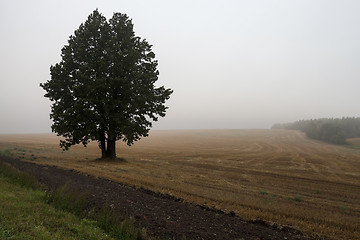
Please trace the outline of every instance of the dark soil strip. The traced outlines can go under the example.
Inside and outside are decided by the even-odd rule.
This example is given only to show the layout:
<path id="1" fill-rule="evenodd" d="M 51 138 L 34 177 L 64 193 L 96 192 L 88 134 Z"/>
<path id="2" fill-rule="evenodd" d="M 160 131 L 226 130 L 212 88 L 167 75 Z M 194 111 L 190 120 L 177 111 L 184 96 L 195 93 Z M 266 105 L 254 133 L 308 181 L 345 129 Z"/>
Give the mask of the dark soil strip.
<path id="1" fill-rule="evenodd" d="M 322 238 L 306 236 L 300 232 L 291 228 L 274 225 L 270 225 L 262 221 L 245 222 L 233 213 L 228 214 L 218 210 L 211 209 L 201 206 L 187 203 L 181 199 L 170 196 L 157 193 L 144 189 L 139 189 L 116 182 L 83 174 L 73 170 L 67 170 L 52 166 L 38 165 L 30 162 L 26 162 L 4 156 L 0 156 L 0 160 L 9 163 L 18 169 L 32 174 L 44 187 L 50 190 L 54 190 L 66 184 L 80 193 L 89 193 L 89 200 L 94 206 L 99 208 L 105 204 L 112 208 L 121 216 L 134 218 L 137 225 L 146 228 L 148 235 L 169 239 L 211 239 L 267 239 L 271 240 L 280 239 L 295 239 L 299 240 L 312 239 L 320 239 Z"/>

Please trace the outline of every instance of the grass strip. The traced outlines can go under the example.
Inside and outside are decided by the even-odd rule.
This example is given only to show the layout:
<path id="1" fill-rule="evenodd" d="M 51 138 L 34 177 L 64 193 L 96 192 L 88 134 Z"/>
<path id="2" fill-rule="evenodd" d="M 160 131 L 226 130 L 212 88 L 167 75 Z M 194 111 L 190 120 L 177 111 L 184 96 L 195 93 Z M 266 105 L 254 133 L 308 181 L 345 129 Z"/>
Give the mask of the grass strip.
<path id="1" fill-rule="evenodd" d="M 79 194 L 66 185 L 51 193 L 46 193 L 40 190 L 39 186 L 34 177 L 27 173 L 18 170 L 6 163 L 0 162 L 0 239 L 122 239 L 126 240 L 131 239 L 146 239 L 146 233 L 144 229 L 136 228 L 132 220 L 120 220 L 120 217 L 113 213 L 111 209 L 103 207 L 99 212 L 89 208 L 86 194 Z"/>
<path id="2" fill-rule="evenodd" d="M 142 229 L 135 227 L 133 219 L 126 219 L 124 220 L 118 215 L 106 204 L 98 210 L 96 210 L 90 206 L 87 199 L 89 194 L 87 193 L 80 193 L 71 188 L 69 183 L 64 185 L 64 186 L 51 193 L 47 193 L 46 196 L 45 201 L 49 204 L 55 207 L 55 208 L 73 213 L 82 218 L 87 218 L 96 220 L 98 226 L 106 232 L 112 236 L 117 239 L 124 239 L 138 240 L 147 239 L 145 229 Z"/>
<path id="3" fill-rule="evenodd" d="M 21 187 L 32 189 L 39 189 L 39 185 L 35 178 L 30 174 L 25 172 L 20 171 L 8 164 L 0 161 L 0 176 L 3 176 L 10 180 L 12 183 L 17 185 Z"/>
<path id="4" fill-rule="evenodd" d="M 110 240 L 114 238 L 98 227 L 96 221 L 92 221 L 84 218 L 80 219 L 73 214 L 59 210 L 47 204 L 43 200 L 46 194 L 41 191 L 22 187 L 12 183 L 10 179 L 0 176 L 0 239 L 65 239 L 97 239 Z"/>

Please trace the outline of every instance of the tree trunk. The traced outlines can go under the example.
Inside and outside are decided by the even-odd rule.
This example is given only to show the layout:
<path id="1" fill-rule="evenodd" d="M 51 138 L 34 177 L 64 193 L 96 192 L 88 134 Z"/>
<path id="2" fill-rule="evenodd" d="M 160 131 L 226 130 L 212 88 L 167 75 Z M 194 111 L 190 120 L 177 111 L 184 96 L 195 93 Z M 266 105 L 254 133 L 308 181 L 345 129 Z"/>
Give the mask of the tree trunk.
<path id="1" fill-rule="evenodd" d="M 115 159 L 116 157 L 116 139 L 114 138 L 110 139 L 108 139 L 107 142 L 106 157 L 111 159 Z"/>
<path id="2" fill-rule="evenodd" d="M 102 134 L 100 137 L 100 142 L 99 146 L 101 150 L 102 158 L 102 159 L 106 158 L 106 142 L 105 135 Z"/>

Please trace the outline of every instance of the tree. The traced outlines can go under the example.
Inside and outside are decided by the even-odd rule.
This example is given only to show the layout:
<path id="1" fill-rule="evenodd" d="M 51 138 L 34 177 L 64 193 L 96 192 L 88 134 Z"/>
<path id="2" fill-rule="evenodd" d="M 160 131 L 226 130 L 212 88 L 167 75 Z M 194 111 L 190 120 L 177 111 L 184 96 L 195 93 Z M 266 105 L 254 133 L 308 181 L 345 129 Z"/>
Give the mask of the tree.
<path id="1" fill-rule="evenodd" d="M 114 13 L 112 18 L 108 21 L 96 9 L 88 18 L 70 37 L 67 44 L 62 48 L 61 61 L 50 68 L 51 79 L 39 85 L 46 91 L 45 97 L 49 98 L 52 102 L 50 118 L 53 120 L 52 131 L 66 138 L 60 141 L 60 146 L 66 151 L 73 145 L 82 143 L 85 147 L 90 141 L 98 141 L 103 158 L 116 158 L 116 140 L 122 140 L 130 146 L 142 137 L 147 137 L 153 121 L 157 121 L 159 116 L 164 118 L 167 107 L 164 105 L 173 91 L 162 86 L 156 88 L 154 84 L 158 79 L 157 61 L 149 43 L 134 34 L 132 22 L 126 14 Z"/>
<path id="2" fill-rule="evenodd" d="M 276 124 L 271 128 L 276 129 L 288 129 L 299 130 L 303 132 L 310 138 L 320 140 L 331 143 L 336 144 L 346 144 L 346 138 L 350 138 L 359 134 L 358 129 L 360 129 L 360 118 L 344 118 L 340 119 L 326 118 L 320 119 L 302 120 L 292 123 Z"/>

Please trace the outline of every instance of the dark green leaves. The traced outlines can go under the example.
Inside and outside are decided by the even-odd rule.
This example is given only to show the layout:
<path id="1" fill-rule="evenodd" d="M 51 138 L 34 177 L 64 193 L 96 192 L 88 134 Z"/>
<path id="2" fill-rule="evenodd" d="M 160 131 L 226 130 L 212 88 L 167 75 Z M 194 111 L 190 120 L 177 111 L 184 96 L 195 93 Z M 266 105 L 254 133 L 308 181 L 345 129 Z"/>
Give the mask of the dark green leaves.
<path id="1" fill-rule="evenodd" d="M 147 135 L 152 125 L 152 121 L 157 121 L 159 116 L 163 117 L 167 108 L 164 104 L 171 94 L 173 90 L 162 87 L 156 88 L 154 84 L 158 78 L 157 61 L 149 43 L 134 34 L 132 22 L 126 14 L 115 13 L 109 21 L 101 14 L 96 9 L 88 18 L 74 33 L 69 39 L 68 44 L 63 47 L 61 56 L 62 61 L 50 67 L 51 79 L 40 85 L 46 92 L 45 97 L 53 101 L 51 117 L 53 121 L 52 130 L 65 138 L 60 145 L 66 149 L 72 145 L 82 143 L 86 145 L 90 139 L 100 141 L 101 137 L 109 138 L 122 139 L 130 145 L 135 141 Z"/>

